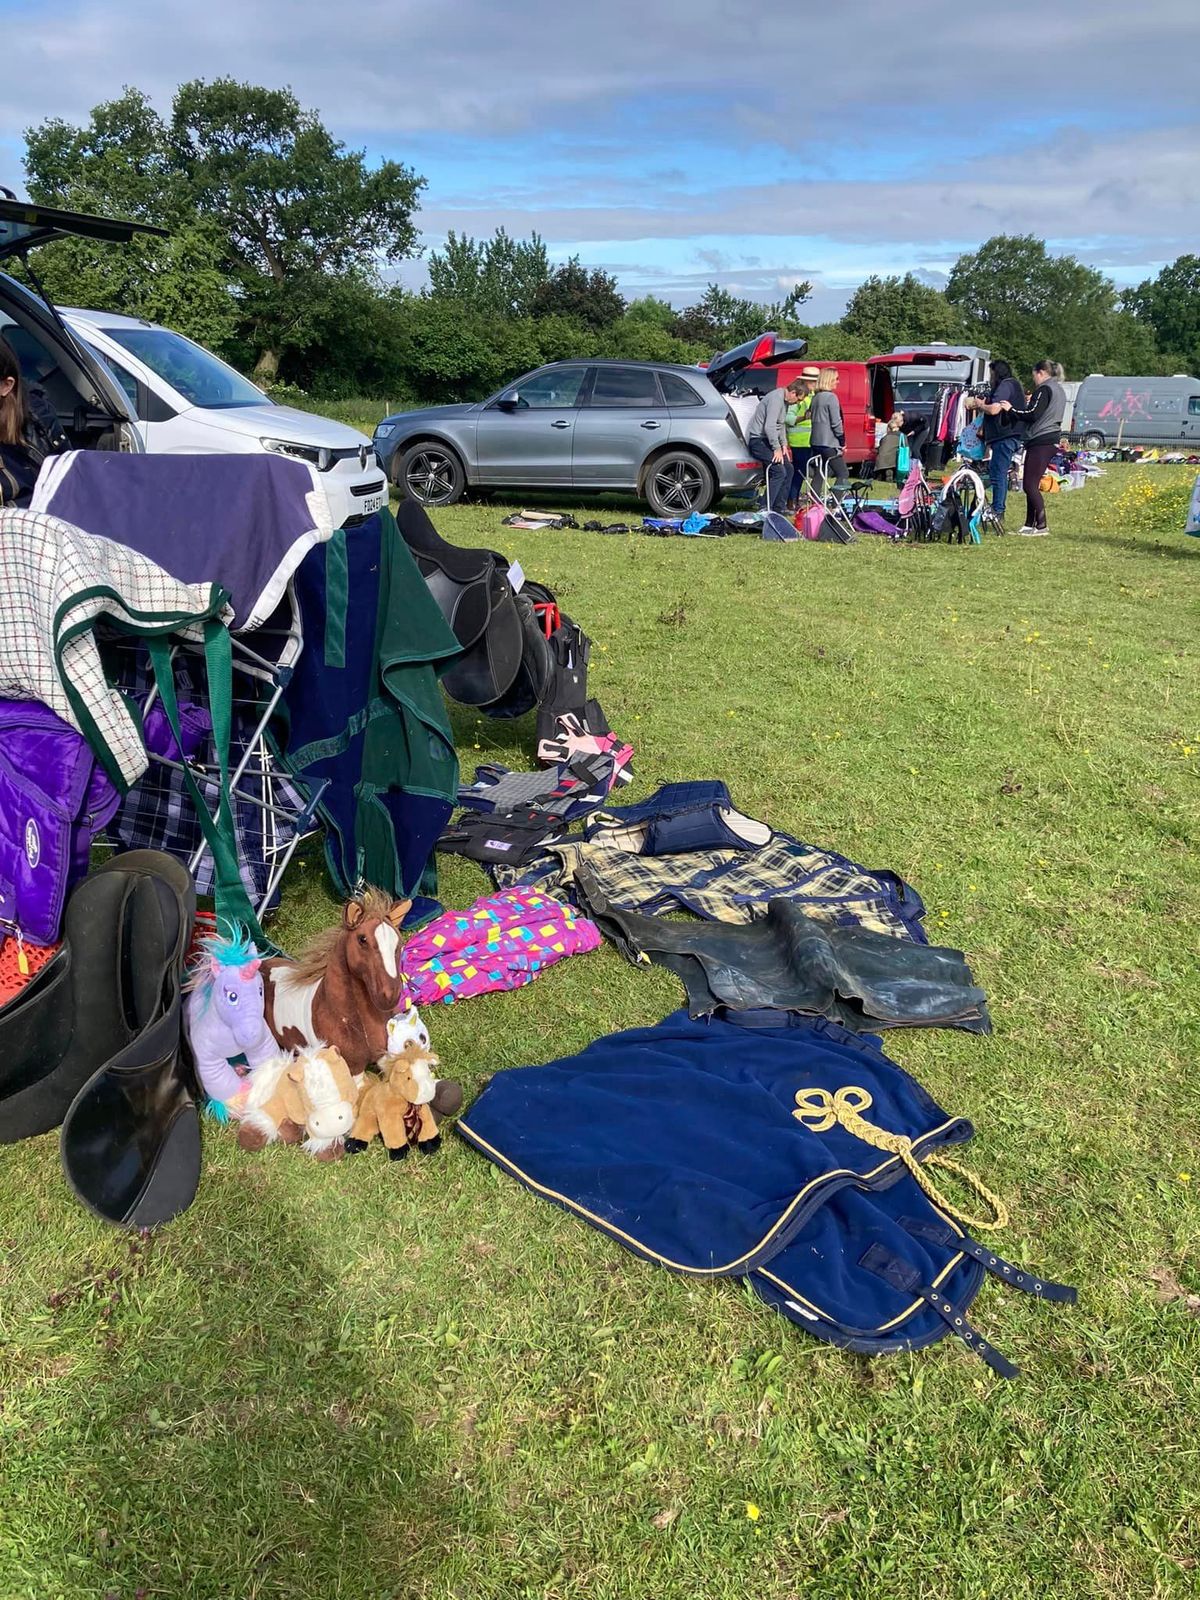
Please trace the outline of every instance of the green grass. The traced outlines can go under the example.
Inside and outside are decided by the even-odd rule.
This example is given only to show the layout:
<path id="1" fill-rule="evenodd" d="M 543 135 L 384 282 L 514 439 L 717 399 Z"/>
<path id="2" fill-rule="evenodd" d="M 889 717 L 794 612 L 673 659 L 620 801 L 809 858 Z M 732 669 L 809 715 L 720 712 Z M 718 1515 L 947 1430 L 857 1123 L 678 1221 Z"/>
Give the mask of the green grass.
<path id="1" fill-rule="evenodd" d="M 1200 1320 L 1183 1296 L 1200 1292 L 1200 1097 L 1197 1090 L 1200 742 L 1196 633 L 1200 548 L 1113 471 L 1100 483 L 1050 502 L 1051 540 L 993 540 L 980 548 L 776 546 L 502 531 L 500 504 L 458 508 L 438 518 L 455 539 L 504 547 L 594 635 L 593 689 L 637 748 L 637 794 L 667 779 L 721 774 L 753 815 L 912 879 L 926 897 L 933 937 L 965 948 L 990 996 L 996 1035 L 894 1034 L 891 1050 L 948 1107 L 977 1124 L 970 1162 L 1013 1207 L 1005 1254 L 1080 1286 L 1078 1308 L 1054 1308 L 985 1286 L 973 1319 L 1024 1371 L 1006 1385 L 952 1340 L 924 1353 L 869 1362 L 836 1352 L 776 1318 L 734 1282 L 697 1283 L 659 1272 L 523 1190 L 453 1138 L 438 1159 L 393 1169 L 380 1153 L 326 1167 L 284 1147 L 246 1158 L 211 1129 L 197 1204 L 144 1247 L 98 1225 L 67 1196 L 52 1135 L 5 1150 L 0 1173 L 0 1596 L 484 1600 L 813 1600 L 902 1595 L 908 1600 L 1192 1596 L 1200 1586 Z M 634 970 L 609 949 L 552 970 L 526 991 L 429 1015 L 444 1067 L 473 1093 L 489 1073 L 575 1050 L 605 1031 L 658 1020 L 679 998 L 667 974 Z M 318 862 L 294 868 L 276 933 L 291 945 L 332 913 Z M 457 714 L 462 758 L 528 763 L 530 729 Z M 451 861 L 442 875 L 447 903 L 463 904 L 485 887 L 475 868 Z M 1180 499 L 1190 473 L 1139 477 Z"/>

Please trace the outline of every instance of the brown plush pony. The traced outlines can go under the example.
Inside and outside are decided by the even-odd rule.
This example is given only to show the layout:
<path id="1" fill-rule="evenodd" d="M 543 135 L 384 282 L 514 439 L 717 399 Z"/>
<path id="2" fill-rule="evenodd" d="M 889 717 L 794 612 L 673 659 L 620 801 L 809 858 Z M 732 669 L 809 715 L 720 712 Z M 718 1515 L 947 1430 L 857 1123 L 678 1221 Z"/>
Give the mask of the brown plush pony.
<path id="1" fill-rule="evenodd" d="M 440 1137 L 431 1104 L 435 1090 L 438 1059 L 413 1041 L 399 1053 L 384 1057 L 378 1064 L 383 1078 L 370 1080 L 362 1095 L 357 1116 L 345 1146 L 347 1154 L 358 1154 L 379 1134 L 392 1160 L 404 1159 L 411 1143 L 423 1154 L 431 1154 L 440 1147 Z"/>
<path id="2" fill-rule="evenodd" d="M 387 1022 L 399 1008 L 403 984 L 399 966 L 400 928 L 412 902 L 393 899 L 378 889 L 370 888 L 344 906 L 341 924 L 318 935 L 295 961 L 274 958 L 263 963 L 266 1023 L 282 1048 L 289 1051 L 326 1042 L 336 1048 L 356 1077 L 387 1051 Z"/>
<path id="3" fill-rule="evenodd" d="M 242 1149 L 257 1150 L 276 1140 L 288 1143 L 302 1142 L 309 1153 L 320 1159 L 336 1158 L 354 1123 L 360 1085 L 337 1050 L 326 1046 L 264 1064 L 254 1073 L 246 1109 L 239 1127 L 238 1142 Z"/>

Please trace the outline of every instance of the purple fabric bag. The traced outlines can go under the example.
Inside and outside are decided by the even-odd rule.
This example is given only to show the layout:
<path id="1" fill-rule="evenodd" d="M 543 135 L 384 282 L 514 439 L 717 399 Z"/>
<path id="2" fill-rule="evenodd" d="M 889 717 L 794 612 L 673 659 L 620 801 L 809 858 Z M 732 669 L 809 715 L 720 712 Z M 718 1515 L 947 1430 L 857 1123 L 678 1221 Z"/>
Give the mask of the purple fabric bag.
<path id="1" fill-rule="evenodd" d="M 0 700 L 0 923 L 12 925 L 32 945 L 51 945 L 59 939 L 64 905 L 73 886 L 87 874 L 91 841 L 114 814 L 120 797 L 83 738 L 41 702 Z"/>
<path id="2" fill-rule="evenodd" d="M 858 531 L 893 538 L 899 537 L 901 532 L 898 526 L 876 511 L 865 509 L 856 513 L 853 519 L 853 526 Z"/>
<path id="3" fill-rule="evenodd" d="M 192 761 L 204 747 L 212 732 L 211 716 L 205 709 L 185 699 L 179 699 L 178 708 L 183 747 L 181 751 L 161 702 L 156 700 L 143 720 L 143 738 L 148 752 L 165 759 L 176 761 Z"/>

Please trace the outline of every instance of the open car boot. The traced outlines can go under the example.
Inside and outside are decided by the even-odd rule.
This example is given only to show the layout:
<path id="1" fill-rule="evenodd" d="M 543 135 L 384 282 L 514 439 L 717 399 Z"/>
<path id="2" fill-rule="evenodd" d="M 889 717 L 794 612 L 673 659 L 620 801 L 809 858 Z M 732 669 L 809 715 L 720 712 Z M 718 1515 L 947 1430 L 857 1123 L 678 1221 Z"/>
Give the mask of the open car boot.
<path id="1" fill-rule="evenodd" d="M 181 1039 L 181 982 L 195 914 L 195 890 L 186 868 L 160 851 L 134 851 L 110 859 L 76 888 L 66 908 L 63 948 L 0 1016 L 0 1142 L 9 1143 L 61 1127 L 61 1155 L 66 1179 L 81 1202 L 106 1221 L 137 1228 L 160 1225 L 190 1205 L 199 1183 L 201 1159 L 199 1126 Z"/>

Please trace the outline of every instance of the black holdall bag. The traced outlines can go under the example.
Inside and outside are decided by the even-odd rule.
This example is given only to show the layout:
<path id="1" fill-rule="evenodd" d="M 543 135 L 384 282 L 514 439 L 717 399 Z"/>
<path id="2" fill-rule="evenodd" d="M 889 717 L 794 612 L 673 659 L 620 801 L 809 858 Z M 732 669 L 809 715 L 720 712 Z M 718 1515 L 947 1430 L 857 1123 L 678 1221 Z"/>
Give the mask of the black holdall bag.
<path id="1" fill-rule="evenodd" d="M 190 873 L 170 856 L 149 850 L 121 854 L 104 863 L 76 888 L 66 908 L 63 947 L 0 1014 L 0 1143 L 11 1143 L 61 1127 L 60 1149 L 65 1178 L 79 1200 L 105 1221 L 136 1228 L 157 1226 L 188 1207 L 195 1195 L 200 1175 L 200 1130 L 181 1030 L 183 972 L 194 920 L 195 892 Z"/>

